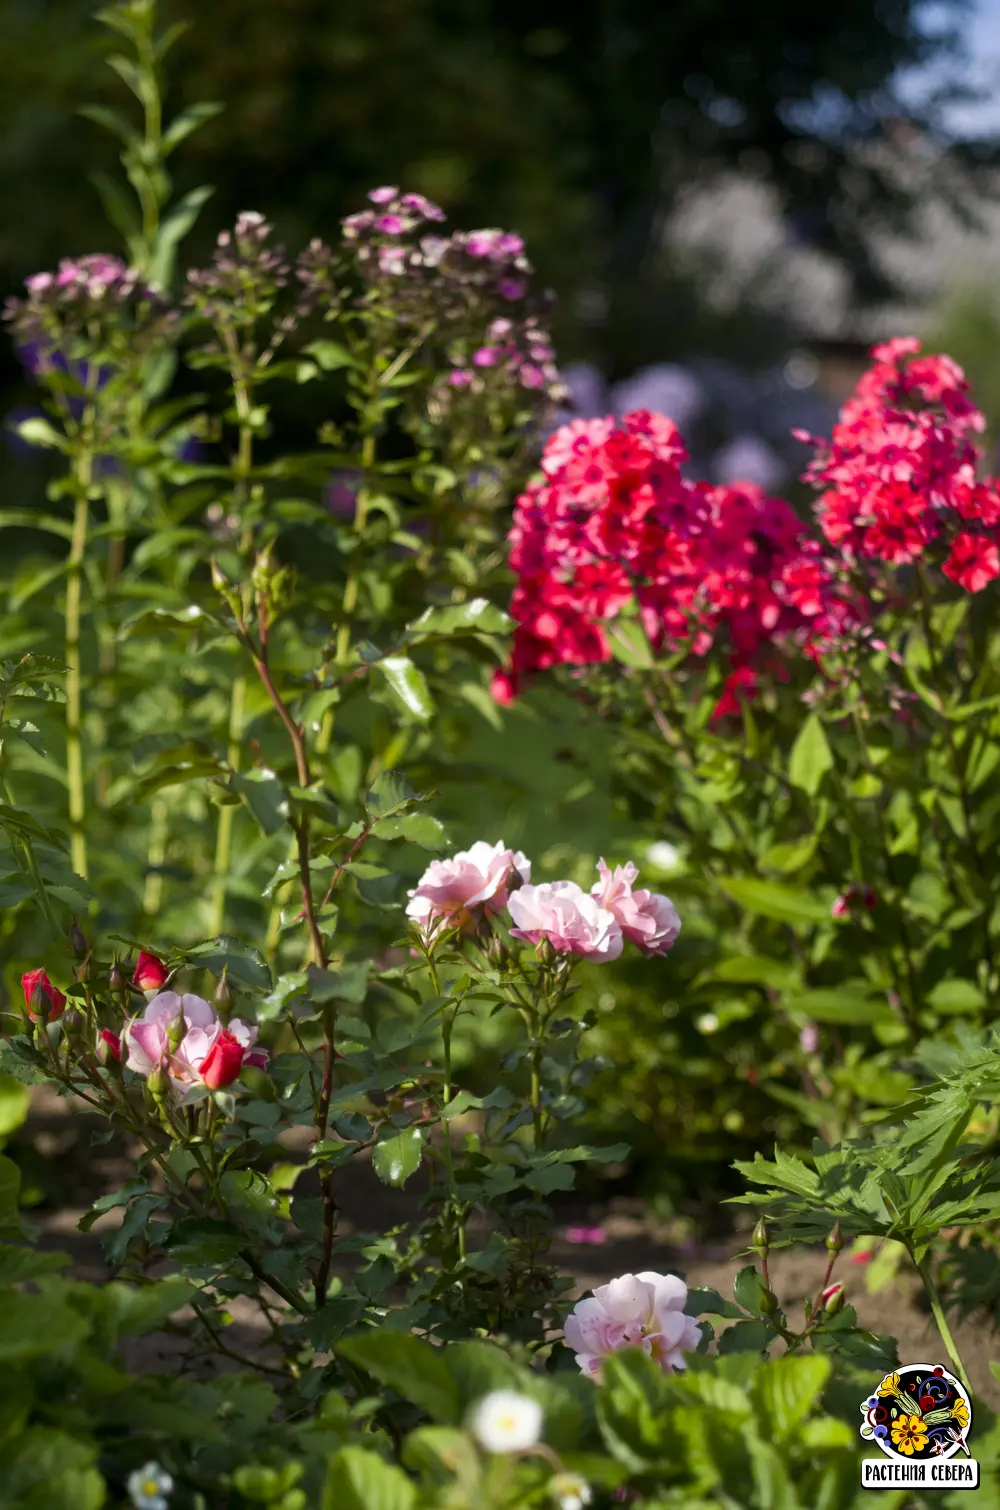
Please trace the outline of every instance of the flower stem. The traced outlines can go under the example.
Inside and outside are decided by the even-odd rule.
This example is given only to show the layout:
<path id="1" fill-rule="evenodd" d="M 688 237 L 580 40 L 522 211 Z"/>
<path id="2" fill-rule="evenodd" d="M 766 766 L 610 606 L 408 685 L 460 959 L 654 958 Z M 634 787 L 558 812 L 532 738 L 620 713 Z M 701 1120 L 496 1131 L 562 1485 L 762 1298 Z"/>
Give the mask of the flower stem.
<path id="1" fill-rule="evenodd" d="M 87 878 L 87 852 L 85 830 L 85 793 L 81 731 L 81 676 L 80 653 L 81 588 L 88 527 L 89 501 L 93 459 L 89 450 L 79 452 L 74 468 L 77 493 L 68 566 L 65 612 L 65 645 L 67 669 L 67 694 L 66 713 L 67 755 L 66 759 L 72 867 L 77 875 Z"/>
<path id="2" fill-rule="evenodd" d="M 224 928 L 229 874 L 232 860 L 232 840 L 236 809 L 232 804 L 220 807 L 219 814 L 214 869 L 214 879 L 209 930 L 212 935 L 221 934 Z M 245 677 L 241 674 L 234 681 L 231 694 L 228 733 L 228 763 L 231 771 L 239 771 L 241 741 L 247 686 Z"/>
<path id="3" fill-rule="evenodd" d="M 938 1332 L 957 1374 L 967 1391 L 971 1392 L 972 1387 L 956 1343 L 948 1323 L 939 1292 L 931 1270 L 930 1262 L 926 1259 L 921 1263 L 914 1262 L 928 1298 Z"/>

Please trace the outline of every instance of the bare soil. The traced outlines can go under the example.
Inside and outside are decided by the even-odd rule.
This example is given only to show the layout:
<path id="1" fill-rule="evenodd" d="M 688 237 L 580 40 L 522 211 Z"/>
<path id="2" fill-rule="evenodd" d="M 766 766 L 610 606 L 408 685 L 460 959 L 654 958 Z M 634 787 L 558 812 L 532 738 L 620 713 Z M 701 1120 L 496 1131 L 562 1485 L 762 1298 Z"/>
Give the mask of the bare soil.
<path id="1" fill-rule="evenodd" d="M 133 1154 L 119 1141 L 93 1143 L 103 1126 L 81 1103 L 71 1103 L 45 1087 L 37 1087 L 29 1123 L 11 1151 L 22 1167 L 25 1185 L 37 1202 L 25 1213 L 43 1248 L 68 1253 L 73 1276 L 100 1284 L 110 1278 L 100 1235 L 121 1218 L 113 1212 L 100 1219 L 89 1234 L 80 1233 L 78 1224 L 96 1197 L 119 1188 L 135 1167 Z M 675 1233 L 653 1218 L 643 1200 L 623 1195 L 592 1203 L 568 1199 L 557 1206 L 551 1257 L 574 1282 L 574 1298 L 618 1275 L 649 1270 L 680 1273 L 690 1286 L 709 1286 L 730 1297 L 736 1272 L 747 1263 L 745 1233 L 715 1245 L 678 1244 Z M 902 1362 L 947 1362 L 918 1281 L 902 1276 L 873 1295 L 866 1290 L 866 1269 L 848 1262 L 842 1255 L 836 1273 L 865 1328 L 897 1337 Z M 379 1183 L 370 1166 L 358 1160 L 339 1175 L 340 1232 L 346 1237 L 361 1231 L 380 1231 L 413 1218 L 417 1190 L 391 1190 Z M 800 1249 L 771 1253 L 770 1280 L 787 1314 L 800 1317 L 805 1298 L 816 1294 L 826 1269 L 827 1255 L 823 1249 Z M 1000 1410 L 1000 1387 L 990 1374 L 990 1361 L 1000 1357 L 1000 1345 L 987 1327 L 973 1319 L 953 1329 L 977 1398 Z M 235 1350 L 255 1350 L 265 1343 L 255 1311 L 233 1307 L 235 1325 L 225 1334 Z M 158 1366 L 176 1360 L 176 1346 L 167 1338 L 147 1339 L 133 1365 Z M 602 1242 L 579 1241 L 581 1226 L 603 1232 Z M 335 1269 L 345 1278 L 352 1272 L 356 1258 L 349 1254 Z"/>

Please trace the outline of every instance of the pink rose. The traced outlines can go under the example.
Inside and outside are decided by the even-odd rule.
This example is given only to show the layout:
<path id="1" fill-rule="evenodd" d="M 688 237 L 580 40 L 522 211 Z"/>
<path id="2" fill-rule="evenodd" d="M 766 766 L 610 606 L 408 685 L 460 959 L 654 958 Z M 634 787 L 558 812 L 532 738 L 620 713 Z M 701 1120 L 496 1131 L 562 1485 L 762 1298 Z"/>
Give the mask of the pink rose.
<path id="1" fill-rule="evenodd" d="M 675 942 L 681 928 L 681 921 L 672 902 L 666 896 L 643 889 L 633 892 L 632 887 L 638 876 L 637 867 L 631 862 L 619 867 L 612 873 L 602 858 L 598 863 L 600 880 L 591 888 L 591 896 L 615 917 L 625 938 L 636 944 L 644 954 L 651 955 L 666 954 Z"/>
<path id="2" fill-rule="evenodd" d="M 618 958 L 623 948 L 622 930 L 613 915 L 572 881 L 557 881 L 534 886 L 524 885 L 509 898 L 508 909 L 515 925 L 510 935 L 536 944 L 546 938 L 556 953 L 569 953 L 607 961 Z"/>
<path id="3" fill-rule="evenodd" d="M 683 1310 L 687 1297 L 687 1286 L 676 1276 L 645 1272 L 638 1275 L 627 1274 L 595 1289 L 592 1296 L 578 1302 L 563 1328 L 565 1344 L 573 1350 L 581 1372 L 599 1377 L 605 1355 L 625 1348 L 639 1346 L 667 1372 L 684 1368 L 683 1352 L 695 1350 L 701 1338 L 701 1326 Z"/>
<path id="4" fill-rule="evenodd" d="M 468 851 L 461 852 L 448 859 L 431 862 L 415 888 L 408 893 L 407 916 L 418 922 L 425 933 L 437 919 L 446 918 L 456 923 L 466 923 L 472 909 L 480 905 L 487 914 L 496 914 L 506 907 L 514 873 L 522 884 L 530 881 L 531 865 L 522 853 L 510 850 L 499 840 L 493 847 L 484 841 L 476 841 Z"/>
<path id="5" fill-rule="evenodd" d="M 122 1045 L 128 1049 L 127 1067 L 142 1075 L 147 1076 L 165 1065 L 169 1057 L 168 1032 L 181 1013 L 186 1031 L 197 1028 L 210 1030 L 219 1024 L 213 1007 L 201 998 L 188 994 L 182 995 L 172 992 L 160 992 L 149 1001 L 141 1017 L 133 1018 L 126 1024 L 122 1036 Z"/>

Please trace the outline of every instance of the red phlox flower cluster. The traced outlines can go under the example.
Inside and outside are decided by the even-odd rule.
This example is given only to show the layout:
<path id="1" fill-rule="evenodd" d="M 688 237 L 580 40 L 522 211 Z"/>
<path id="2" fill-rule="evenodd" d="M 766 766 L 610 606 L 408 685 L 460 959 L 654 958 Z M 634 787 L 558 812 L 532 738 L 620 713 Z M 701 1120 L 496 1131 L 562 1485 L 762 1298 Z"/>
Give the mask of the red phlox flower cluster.
<path id="1" fill-rule="evenodd" d="M 850 561 L 876 559 L 890 566 L 911 565 L 939 540 L 948 552 L 941 570 L 966 591 L 977 592 L 1000 573 L 996 529 L 1000 521 L 1000 494 L 994 480 L 976 480 L 980 452 L 970 436 L 984 429 L 985 419 L 968 397 L 968 383 L 960 367 L 950 357 L 923 354 L 918 340 L 906 337 L 873 348 L 873 363 L 844 407 L 829 444 L 824 443 L 805 477 L 822 491 L 817 510 L 823 534 Z"/>
<path id="2" fill-rule="evenodd" d="M 752 664 L 777 636 L 796 634 L 810 642 L 837 633 L 850 612 L 824 560 L 821 545 L 812 539 L 790 506 L 750 484 L 715 486 L 687 481 L 680 470 L 687 454 L 675 424 L 661 415 L 638 410 L 625 416 L 619 428 L 612 419 L 576 420 L 554 432 L 541 459 L 543 476 L 519 498 L 509 539 L 511 566 L 519 578 L 510 609 L 517 623 L 511 667 L 494 680 L 494 695 L 505 702 L 515 695 L 522 675 L 559 664 L 584 665 L 607 661 L 612 654 L 605 626 L 635 601 L 643 627 L 655 648 L 689 646 L 694 654 L 703 656 L 723 631 L 734 672 L 719 712 L 735 709 L 735 691 L 753 684 Z"/>

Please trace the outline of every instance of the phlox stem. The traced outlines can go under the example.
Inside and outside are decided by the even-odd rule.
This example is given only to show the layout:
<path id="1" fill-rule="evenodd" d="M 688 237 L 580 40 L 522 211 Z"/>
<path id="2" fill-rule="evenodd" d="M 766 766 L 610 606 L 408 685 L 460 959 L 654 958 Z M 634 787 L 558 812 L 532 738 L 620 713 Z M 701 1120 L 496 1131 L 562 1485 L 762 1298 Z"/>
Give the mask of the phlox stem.
<path id="1" fill-rule="evenodd" d="M 70 553 L 68 563 L 65 608 L 65 649 L 67 668 L 66 736 L 68 741 L 66 763 L 72 864 L 74 872 L 83 878 L 87 876 L 87 851 L 85 831 L 85 793 L 81 729 L 81 695 L 80 632 L 82 578 L 88 528 L 89 502 L 93 459 L 90 451 L 81 451 L 74 467 L 77 490 Z"/>

